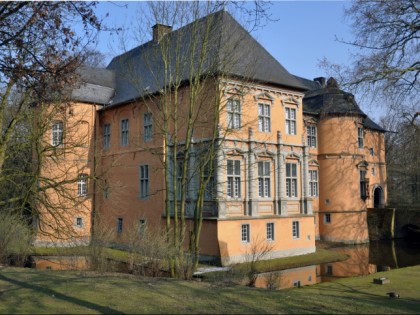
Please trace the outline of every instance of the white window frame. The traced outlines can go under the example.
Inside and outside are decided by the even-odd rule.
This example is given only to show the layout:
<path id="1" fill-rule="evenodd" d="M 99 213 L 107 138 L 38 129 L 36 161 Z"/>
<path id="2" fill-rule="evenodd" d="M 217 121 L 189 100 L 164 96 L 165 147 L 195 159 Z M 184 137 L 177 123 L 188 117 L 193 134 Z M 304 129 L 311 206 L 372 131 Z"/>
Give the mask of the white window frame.
<path id="1" fill-rule="evenodd" d="M 241 105 L 240 100 L 236 99 L 228 99 L 227 104 L 227 117 L 228 129 L 237 129 L 241 128 Z"/>
<path id="2" fill-rule="evenodd" d="M 241 242 L 244 243 L 250 243 L 250 224 L 242 224 L 241 227 Z"/>
<path id="3" fill-rule="evenodd" d="M 145 232 L 147 227 L 146 225 L 146 221 L 145 219 L 141 219 L 140 218 L 139 223 L 138 229 L 139 235 L 143 236 Z"/>
<path id="4" fill-rule="evenodd" d="M 275 224 L 273 222 L 270 222 L 266 223 L 266 237 L 267 241 L 274 241 L 275 239 Z"/>
<path id="5" fill-rule="evenodd" d="M 259 197 L 266 198 L 272 197 L 271 196 L 271 165 L 270 161 L 259 161 L 258 164 L 258 177 L 259 193 Z"/>
<path id="6" fill-rule="evenodd" d="M 358 147 L 359 149 L 363 149 L 364 147 L 364 131 L 363 127 L 358 127 Z"/>
<path id="7" fill-rule="evenodd" d="M 308 126 L 307 127 L 307 145 L 312 148 L 316 148 L 317 146 L 317 130 L 316 126 L 310 125 Z"/>
<path id="8" fill-rule="evenodd" d="M 140 198 L 142 198 L 143 199 L 148 197 L 149 195 L 149 166 L 147 165 L 140 165 L 139 170 L 139 176 L 140 188 Z"/>
<path id="9" fill-rule="evenodd" d="M 78 189 L 78 195 L 79 197 L 83 197 L 87 195 L 88 187 L 88 175 L 83 173 L 78 175 L 78 181 L 77 179 Z"/>
<path id="10" fill-rule="evenodd" d="M 106 149 L 110 148 L 111 140 L 111 124 L 109 123 L 105 123 L 103 126 L 103 148 Z"/>
<path id="11" fill-rule="evenodd" d="M 148 112 L 149 113 L 145 113 L 143 117 L 144 123 L 144 132 L 143 137 L 144 135 L 144 141 L 148 141 L 152 140 L 153 136 L 153 120 L 152 113 Z"/>
<path id="12" fill-rule="evenodd" d="M 269 104 L 259 103 L 258 106 L 258 131 L 263 132 L 271 132 L 271 109 Z"/>
<path id="13" fill-rule="evenodd" d="M 309 170 L 309 196 L 316 197 L 318 196 L 318 186 L 319 188 L 318 181 L 318 170 Z"/>
<path id="14" fill-rule="evenodd" d="M 52 127 L 52 135 L 51 142 L 52 146 L 56 146 L 54 147 L 61 146 L 63 143 L 63 132 L 64 125 L 62 121 L 54 121 Z"/>
<path id="15" fill-rule="evenodd" d="M 300 237 L 300 225 L 299 221 L 292 221 L 292 235 L 293 239 L 299 239 Z"/>
<path id="16" fill-rule="evenodd" d="M 297 112 L 295 108 L 287 107 L 285 109 L 286 116 L 285 114 L 286 120 L 286 134 L 291 135 L 296 135 L 297 133 L 297 121 L 296 116 Z"/>
<path id="17" fill-rule="evenodd" d="M 298 191 L 297 170 L 297 163 L 286 163 L 286 196 L 290 198 L 294 197 L 298 197 Z"/>
<path id="18" fill-rule="evenodd" d="M 227 196 L 230 198 L 240 198 L 241 196 L 241 161 L 236 159 L 231 159 L 227 160 Z"/>
<path id="19" fill-rule="evenodd" d="M 376 174 L 375 167 L 372 167 L 371 170 L 371 176 L 375 176 Z"/>
<path id="20" fill-rule="evenodd" d="M 121 122 L 121 146 L 128 146 L 129 144 L 129 119 L 122 119 Z"/>

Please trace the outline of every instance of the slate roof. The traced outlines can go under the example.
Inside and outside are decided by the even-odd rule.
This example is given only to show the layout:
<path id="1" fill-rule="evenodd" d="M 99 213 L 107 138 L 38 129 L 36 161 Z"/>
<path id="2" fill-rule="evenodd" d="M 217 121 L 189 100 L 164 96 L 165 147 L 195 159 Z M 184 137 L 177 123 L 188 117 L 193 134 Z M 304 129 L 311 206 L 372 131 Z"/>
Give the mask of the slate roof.
<path id="1" fill-rule="evenodd" d="M 71 93 L 71 97 L 73 100 L 90 103 L 99 104 L 108 104 L 111 100 L 115 93 L 115 72 L 105 69 L 89 67 L 84 66 L 79 68 L 77 72 L 80 77 L 80 83 L 77 87 L 73 89 Z"/>
<path id="2" fill-rule="evenodd" d="M 317 115 L 326 114 L 333 114 L 346 115 L 350 114 L 355 115 L 360 115 L 363 119 L 363 123 L 364 127 L 383 132 L 386 131 L 369 118 L 360 108 L 355 99 L 353 94 L 344 91 L 340 89 L 334 79 L 330 78 L 328 83 L 323 87 L 317 82 L 296 76 L 296 78 L 302 82 L 308 89 L 305 93 L 303 100 L 303 109 L 304 113 Z"/>
<path id="3" fill-rule="evenodd" d="M 302 91 L 306 90 L 306 86 L 294 77 L 251 36 L 228 12 L 220 11 L 209 15 L 170 33 L 164 36 L 160 43 L 150 41 L 126 53 L 116 57 L 112 60 L 107 69 L 115 71 L 116 75 L 116 94 L 113 100 L 113 105 L 128 102 L 149 93 L 155 93 L 168 83 L 164 79 L 164 65 L 161 51 L 162 47 L 168 47 L 169 73 L 179 81 L 186 81 L 190 79 L 190 70 L 194 67 L 193 74 L 203 76 L 221 73 L 251 80 L 255 82 L 272 84 Z M 203 42 L 207 44 L 207 52 L 205 58 L 199 59 Z M 204 60 L 201 70 L 197 71 L 199 60 Z M 177 57 L 180 67 L 176 70 L 174 65 Z M 196 52 L 191 54 L 194 43 L 196 48 Z M 208 40 L 203 39 L 208 33 Z M 190 60 L 194 60 L 192 67 Z M 210 32 L 205 31 L 210 28 Z"/>

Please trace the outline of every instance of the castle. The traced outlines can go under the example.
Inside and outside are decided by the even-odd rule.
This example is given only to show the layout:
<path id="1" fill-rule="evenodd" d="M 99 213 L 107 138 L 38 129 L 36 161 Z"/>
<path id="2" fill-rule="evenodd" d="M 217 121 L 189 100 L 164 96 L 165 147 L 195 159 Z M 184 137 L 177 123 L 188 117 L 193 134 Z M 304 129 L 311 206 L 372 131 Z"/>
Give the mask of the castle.
<path id="1" fill-rule="evenodd" d="M 153 27 L 153 40 L 113 59 L 106 69 L 84 67 L 79 70 L 82 80 L 81 84 L 71 92 L 71 102 L 52 121 L 46 143 L 63 151 L 71 138 L 83 137 L 83 145 L 62 155 L 60 170 L 47 161 L 43 169 L 44 176 L 78 179 L 66 186 L 76 200 L 58 219 L 46 214 L 40 221 L 36 244 L 47 245 L 60 233 L 60 220 L 67 220 L 75 238 L 90 240 L 94 215 L 98 214 L 115 229 L 116 239 L 122 242 L 128 225 L 136 220 L 147 226 L 163 226 L 168 217 L 165 213 L 166 208 L 182 201 L 185 205 L 186 229 L 191 229 L 201 178 L 205 176 L 207 184 L 203 196 L 200 254 L 203 258 L 218 259 L 225 265 L 243 261 L 250 243 L 256 238 L 270 244 L 269 258 L 314 253 L 316 239 L 350 243 L 368 242 L 367 209 L 384 207 L 386 203 L 386 179 L 384 130 L 362 112 L 352 94 L 342 91 L 333 78 L 308 80 L 291 74 L 276 60 L 226 12 L 221 11 L 200 19 L 177 30 L 158 24 Z M 196 171 L 204 145 L 212 141 L 216 144 L 210 173 L 200 177 Z M 166 126 L 165 119 L 174 115 L 165 116 L 166 102 L 179 107 L 177 127 L 179 135 L 187 135 L 187 129 L 192 131 L 188 137 L 173 138 L 174 119 Z M 192 113 L 195 126 L 189 128 L 188 108 L 194 103 L 199 105 Z M 182 185 L 187 186 L 184 198 L 176 196 Z M 184 150 L 188 145 L 190 149 L 187 163 Z M 182 182 L 183 165 L 188 167 Z M 56 239 L 65 243 L 64 233 Z M 175 184 L 168 187 L 168 180 Z"/>

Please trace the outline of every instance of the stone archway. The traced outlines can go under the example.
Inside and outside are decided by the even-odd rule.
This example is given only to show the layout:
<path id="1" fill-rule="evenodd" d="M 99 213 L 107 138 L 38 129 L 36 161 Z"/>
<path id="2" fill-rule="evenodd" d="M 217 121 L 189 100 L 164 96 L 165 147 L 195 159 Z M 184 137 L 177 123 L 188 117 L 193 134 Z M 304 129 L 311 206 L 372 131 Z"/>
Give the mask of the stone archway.
<path id="1" fill-rule="evenodd" d="M 383 208 L 384 206 L 384 194 L 383 190 L 381 186 L 376 186 L 373 191 L 373 207 L 376 208 Z"/>

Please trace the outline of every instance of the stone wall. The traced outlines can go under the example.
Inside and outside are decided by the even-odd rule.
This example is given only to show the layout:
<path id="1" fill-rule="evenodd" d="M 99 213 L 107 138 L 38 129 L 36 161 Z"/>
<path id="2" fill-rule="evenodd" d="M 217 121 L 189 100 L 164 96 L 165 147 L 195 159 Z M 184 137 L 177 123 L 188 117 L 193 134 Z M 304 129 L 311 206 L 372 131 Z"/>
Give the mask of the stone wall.
<path id="1" fill-rule="evenodd" d="M 383 239 L 403 238 L 407 236 L 407 230 L 406 225 L 411 224 L 420 227 L 420 210 L 387 208 L 386 209 L 370 208 L 368 210 L 368 220 L 369 238 L 371 241 Z"/>

